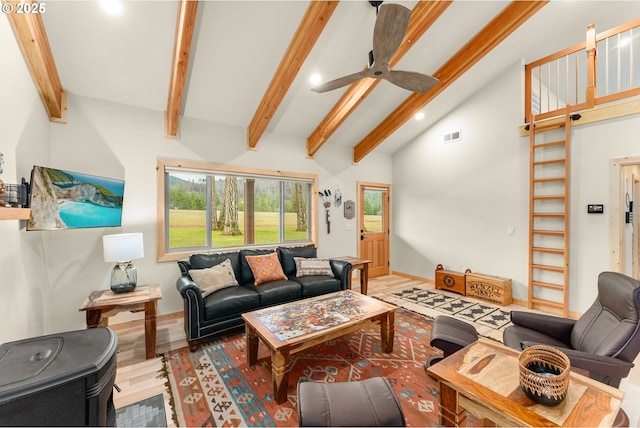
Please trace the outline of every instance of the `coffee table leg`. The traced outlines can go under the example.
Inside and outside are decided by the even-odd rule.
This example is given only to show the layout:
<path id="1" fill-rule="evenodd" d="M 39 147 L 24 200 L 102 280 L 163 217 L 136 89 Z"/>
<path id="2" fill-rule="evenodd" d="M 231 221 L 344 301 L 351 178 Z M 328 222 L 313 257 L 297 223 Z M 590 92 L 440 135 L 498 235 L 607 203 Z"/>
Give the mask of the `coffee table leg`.
<path id="1" fill-rule="evenodd" d="M 247 360 L 249 365 L 255 365 L 257 361 L 258 347 L 258 337 L 254 329 L 247 322 L 245 325 L 246 346 L 247 354 Z"/>
<path id="2" fill-rule="evenodd" d="M 383 351 L 389 353 L 393 352 L 394 342 L 394 313 L 395 312 L 391 311 L 382 317 L 381 322 L 381 343 Z"/>
<path id="3" fill-rule="evenodd" d="M 286 401 L 287 397 L 289 370 L 289 362 L 288 353 L 283 353 L 280 351 L 274 350 L 272 353 L 272 373 L 274 394 L 274 398 L 277 403 L 281 404 Z"/>

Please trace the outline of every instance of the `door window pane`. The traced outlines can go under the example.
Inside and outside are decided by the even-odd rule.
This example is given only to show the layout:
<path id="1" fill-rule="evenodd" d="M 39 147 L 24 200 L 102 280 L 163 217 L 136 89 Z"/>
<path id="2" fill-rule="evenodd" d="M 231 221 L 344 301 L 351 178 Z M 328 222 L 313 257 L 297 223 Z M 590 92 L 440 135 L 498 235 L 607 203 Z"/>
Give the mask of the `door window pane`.
<path id="1" fill-rule="evenodd" d="M 367 233 L 381 233 L 384 229 L 383 206 L 383 198 L 386 192 L 380 189 L 364 189 L 364 231 Z"/>

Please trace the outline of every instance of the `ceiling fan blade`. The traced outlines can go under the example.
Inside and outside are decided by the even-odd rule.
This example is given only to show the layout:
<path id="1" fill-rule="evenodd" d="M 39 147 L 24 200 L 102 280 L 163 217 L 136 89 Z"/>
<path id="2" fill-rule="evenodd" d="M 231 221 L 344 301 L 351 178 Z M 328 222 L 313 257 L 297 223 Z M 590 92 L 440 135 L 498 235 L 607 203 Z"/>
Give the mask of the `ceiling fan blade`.
<path id="1" fill-rule="evenodd" d="M 390 72 L 383 75 L 381 77 L 400 87 L 414 92 L 423 93 L 427 92 L 431 88 L 440 80 L 431 76 L 419 73 L 407 71 L 399 71 L 391 70 Z"/>
<path id="2" fill-rule="evenodd" d="M 359 72 L 344 76 L 322 84 L 318 86 L 311 88 L 312 91 L 319 93 L 321 93 L 336 89 L 341 87 L 346 86 L 359 80 L 366 77 L 374 77 L 367 68 L 364 70 Z"/>
<path id="3" fill-rule="evenodd" d="M 387 64 L 398 49 L 405 35 L 409 22 L 411 10 L 399 4 L 385 4 L 380 7 L 374 28 L 373 43 L 374 60 L 377 65 Z"/>

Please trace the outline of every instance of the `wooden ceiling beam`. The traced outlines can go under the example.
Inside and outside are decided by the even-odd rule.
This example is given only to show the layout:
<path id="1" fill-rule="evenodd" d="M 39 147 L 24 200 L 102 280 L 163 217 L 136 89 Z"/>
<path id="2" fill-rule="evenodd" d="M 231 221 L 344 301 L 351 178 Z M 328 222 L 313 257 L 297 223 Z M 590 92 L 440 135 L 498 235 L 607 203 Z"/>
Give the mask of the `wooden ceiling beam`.
<path id="1" fill-rule="evenodd" d="M 184 91 L 191 49 L 192 39 L 196 21 L 198 0 L 181 0 L 178 5 L 178 9 L 171 74 L 168 94 L 167 107 L 165 113 L 165 138 L 178 138 L 179 125 Z"/>
<path id="2" fill-rule="evenodd" d="M 338 4 L 338 1 L 311 1 L 309 6 L 266 92 L 247 129 L 247 136 L 248 148 L 255 149 L 259 141 L 298 73 L 303 64 L 322 32 Z"/>
<path id="3" fill-rule="evenodd" d="M 353 162 L 357 163 L 361 160 L 439 94 L 456 80 L 538 11 L 549 2 L 548 0 L 532 1 L 520 1 L 516 0 L 511 3 L 440 68 L 434 75 L 440 81 L 426 93 L 413 93 L 361 141 L 353 148 Z"/>
<path id="4" fill-rule="evenodd" d="M 45 4 L 32 1 L 2 0 L 4 13 L 9 20 L 16 38 L 41 98 L 50 120 L 56 122 L 66 123 L 66 99 L 48 39 L 40 13 L 18 13 L 19 6 L 24 12 L 27 8 L 18 4 L 23 3 L 31 5 L 28 10 L 37 9 Z"/>
<path id="5" fill-rule="evenodd" d="M 315 154 L 377 85 L 381 80 L 366 78 L 352 84 L 332 109 L 307 139 L 307 155 L 312 158 Z M 416 41 L 421 37 L 449 6 L 453 1 L 422 1 L 417 3 L 412 11 L 406 34 L 400 46 L 389 62 L 389 66 L 393 67 L 413 46 Z"/>

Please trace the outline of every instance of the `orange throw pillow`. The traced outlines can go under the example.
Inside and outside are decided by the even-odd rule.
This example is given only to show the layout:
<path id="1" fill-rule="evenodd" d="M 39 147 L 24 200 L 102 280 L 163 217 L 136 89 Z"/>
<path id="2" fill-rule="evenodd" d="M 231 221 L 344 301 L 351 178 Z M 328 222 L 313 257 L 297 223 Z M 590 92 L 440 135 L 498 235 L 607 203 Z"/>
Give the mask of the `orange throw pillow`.
<path id="1" fill-rule="evenodd" d="M 277 253 L 276 252 L 268 254 L 253 256 L 246 256 L 246 259 L 253 273 L 255 280 L 255 285 L 259 285 L 266 282 L 278 280 L 286 280 L 287 278 L 282 269 Z"/>

